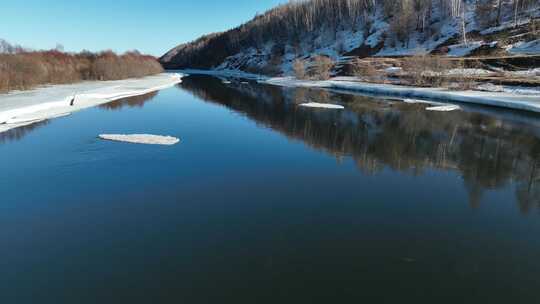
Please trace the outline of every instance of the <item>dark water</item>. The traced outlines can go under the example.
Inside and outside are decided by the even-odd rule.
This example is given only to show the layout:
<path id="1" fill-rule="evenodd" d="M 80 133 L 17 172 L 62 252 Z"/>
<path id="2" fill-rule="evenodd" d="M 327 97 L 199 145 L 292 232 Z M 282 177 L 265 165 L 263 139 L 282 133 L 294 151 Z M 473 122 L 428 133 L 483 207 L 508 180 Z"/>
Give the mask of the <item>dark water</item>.
<path id="1" fill-rule="evenodd" d="M 0 303 L 362 303 L 540 303 L 540 117 L 475 108 L 462 112 L 439 113 L 423 111 L 423 106 L 394 103 L 372 98 L 313 90 L 287 89 L 234 82 L 228 86 L 213 78 L 189 77 L 179 87 L 106 105 L 0 135 Z M 171 147 L 142 146 L 97 140 L 99 133 L 142 133 L 178 136 L 182 143 Z M 340 102 L 348 106 L 346 111 L 303 109 L 294 104 L 307 101 Z"/>

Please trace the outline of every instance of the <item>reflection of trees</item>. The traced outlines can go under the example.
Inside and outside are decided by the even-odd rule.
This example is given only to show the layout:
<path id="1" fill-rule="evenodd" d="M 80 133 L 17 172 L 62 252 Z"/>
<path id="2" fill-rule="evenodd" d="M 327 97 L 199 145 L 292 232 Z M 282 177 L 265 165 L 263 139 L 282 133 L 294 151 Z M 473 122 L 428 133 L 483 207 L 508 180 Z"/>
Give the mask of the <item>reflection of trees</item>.
<path id="1" fill-rule="evenodd" d="M 374 174 L 385 168 L 419 175 L 427 169 L 457 170 L 461 174 L 470 198 L 471 208 L 479 207 L 484 190 L 500 188 L 515 184 L 516 194 L 521 209 L 525 214 L 535 207 L 540 209 L 540 139 L 531 128 L 482 114 L 463 112 L 431 112 L 423 110 L 423 106 L 384 102 L 368 97 L 338 94 L 320 90 L 300 89 L 284 89 L 276 87 L 234 84 L 225 86 L 217 80 L 206 78 L 202 81 L 197 77 L 185 78 L 181 86 L 204 100 L 224 105 L 282 133 L 291 138 L 301 140 L 315 149 L 323 150 L 337 157 L 350 156 L 355 160 L 359 169 L 365 173 Z M 352 111 L 324 111 L 301 109 L 294 104 L 305 101 L 332 102 L 338 101 L 349 103 Z"/>
<path id="2" fill-rule="evenodd" d="M 19 140 L 34 130 L 46 125 L 49 123 L 49 120 L 44 120 L 42 121 L 36 122 L 31 124 L 19 127 L 3 132 L 0 133 L 0 143 L 5 143 L 11 141 L 15 141 Z"/>
<path id="3" fill-rule="evenodd" d="M 110 110 L 119 110 L 125 107 L 131 107 L 129 108 L 138 107 L 143 107 L 145 103 L 151 101 L 156 95 L 157 97 L 158 91 L 154 92 L 148 93 L 147 94 L 129 97 L 110 102 L 105 104 L 99 105 L 100 108 Z"/>

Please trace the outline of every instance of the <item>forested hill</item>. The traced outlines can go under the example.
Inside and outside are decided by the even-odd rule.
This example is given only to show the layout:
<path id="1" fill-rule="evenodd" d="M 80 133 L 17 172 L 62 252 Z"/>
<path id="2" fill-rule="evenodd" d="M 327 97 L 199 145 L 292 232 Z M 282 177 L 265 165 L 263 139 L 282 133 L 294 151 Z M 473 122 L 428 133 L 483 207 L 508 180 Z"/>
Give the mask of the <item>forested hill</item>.
<path id="1" fill-rule="evenodd" d="M 400 56 L 422 53 L 427 54 L 431 53 L 447 56 L 467 56 L 480 53 L 487 54 L 537 53 L 540 49 L 539 32 L 540 0 L 323 0 L 307 0 L 303 1 L 293 1 L 275 8 L 238 27 L 222 33 L 215 33 L 202 37 L 195 41 L 177 46 L 159 59 L 162 64 L 167 69 L 181 68 L 232 69 L 269 74 L 286 74 L 291 72 L 293 63 L 297 59 L 307 60 L 316 55 L 323 55 L 338 62 L 351 56 L 365 57 L 374 56 Z"/>

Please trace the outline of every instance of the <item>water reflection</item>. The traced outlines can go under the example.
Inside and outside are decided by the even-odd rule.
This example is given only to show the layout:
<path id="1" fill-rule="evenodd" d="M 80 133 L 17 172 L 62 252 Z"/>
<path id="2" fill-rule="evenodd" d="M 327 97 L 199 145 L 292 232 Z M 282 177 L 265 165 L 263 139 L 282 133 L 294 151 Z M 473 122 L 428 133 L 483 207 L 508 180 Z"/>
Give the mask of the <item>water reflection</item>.
<path id="1" fill-rule="evenodd" d="M 108 110 L 120 110 L 126 107 L 133 108 L 141 108 L 148 102 L 158 95 L 157 91 L 149 93 L 142 95 L 129 97 L 110 102 L 110 103 L 103 104 L 98 107 Z"/>
<path id="2" fill-rule="evenodd" d="M 44 120 L 42 121 L 36 122 L 31 124 L 15 128 L 4 132 L 0 132 L 0 144 L 8 143 L 9 142 L 13 141 L 17 141 L 21 139 L 33 131 L 49 124 L 49 120 Z"/>
<path id="3" fill-rule="evenodd" d="M 469 195 L 469 203 L 472 208 L 480 208 L 483 194 L 486 190 L 513 187 L 521 212 L 527 214 L 536 209 L 540 209 L 540 173 L 538 169 L 540 160 L 540 140 L 537 127 L 486 114 L 470 112 L 431 112 L 423 110 L 424 106 L 385 101 L 363 96 L 336 93 L 322 90 L 281 88 L 261 85 L 240 83 L 223 84 L 219 79 L 196 76 L 186 77 L 180 86 L 203 100 L 224 105 L 247 116 L 251 119 L 296 140 L 301 140 L 315 149 L 322 150 L 333 155 L 337 158 L 350 157 L 355 161 L 359 170 L 365 174 L 376 174 L 385 169 L 419 175 L 430 169 L 459 171 Z M 347 103 L 349 111 L 329 111 L 298 108 L 296 104 L 307 101 Z"/>

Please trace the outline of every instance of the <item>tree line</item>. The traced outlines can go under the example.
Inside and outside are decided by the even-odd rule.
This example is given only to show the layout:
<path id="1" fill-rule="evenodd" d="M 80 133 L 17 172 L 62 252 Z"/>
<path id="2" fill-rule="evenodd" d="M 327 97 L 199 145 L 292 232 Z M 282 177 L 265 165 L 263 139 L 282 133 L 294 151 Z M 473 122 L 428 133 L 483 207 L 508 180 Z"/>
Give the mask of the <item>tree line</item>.
<path id="1" fill-rule="evenodd" d="M 164 70 L 155 57 L 141 54 L 137 51 L 132 51 L 119 55 L 111 51 L 105 51 L 96 53 L 85 51 L 78 53 L 67 53 L 62 51 L 60 46 L 53 50 L 41 51 L 28 50 L 18 46 L 13 46 L 4 41 L 0 41 L 0 92 L 5 92 L 13 90 L 23 90 L 46 84 L 63 84 L 74 83 L 87 80 L 117 80 L 136 77 L 141 77 L 159 73 Z"/>

